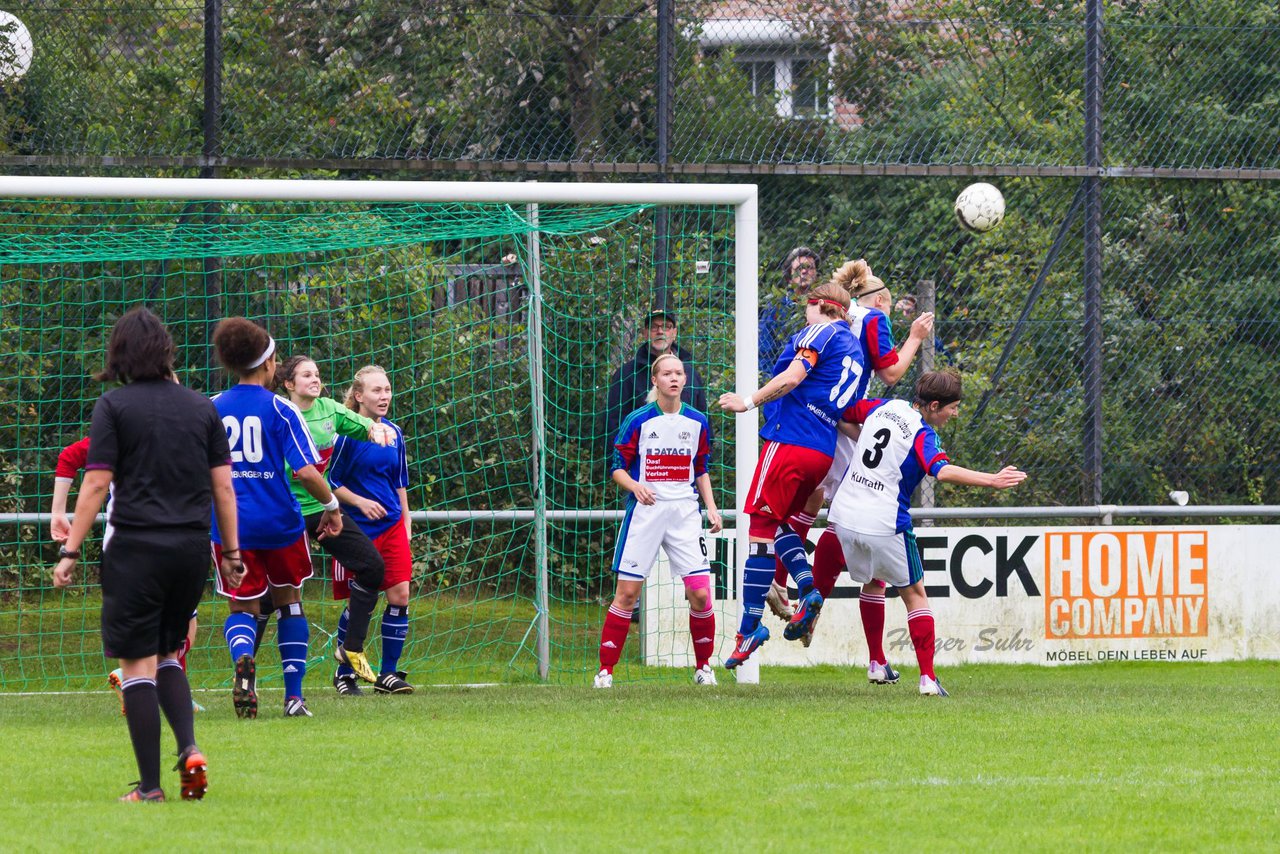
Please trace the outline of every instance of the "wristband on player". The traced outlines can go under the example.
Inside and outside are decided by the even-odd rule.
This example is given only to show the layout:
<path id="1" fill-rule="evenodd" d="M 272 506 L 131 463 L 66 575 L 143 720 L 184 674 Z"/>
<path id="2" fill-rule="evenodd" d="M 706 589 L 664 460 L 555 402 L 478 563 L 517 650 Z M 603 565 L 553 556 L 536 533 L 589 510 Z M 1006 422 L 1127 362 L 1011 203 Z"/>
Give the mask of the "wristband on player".
<path id="1" fill-rule="evenodd" d="M 340 503 L 337 497 L 331 493 L 331 498 L 329 502 L 322 505 L 325 511 L 335 511 L 339 509 Z"/>
<path id="2" fill-rule="evenodd" d="M 756 408 L 756 404 L 753 398 L 753 395 L 747 395 L 744 399 L 744 403 L 745 409 L 744 411 L 748 412 Z"/>

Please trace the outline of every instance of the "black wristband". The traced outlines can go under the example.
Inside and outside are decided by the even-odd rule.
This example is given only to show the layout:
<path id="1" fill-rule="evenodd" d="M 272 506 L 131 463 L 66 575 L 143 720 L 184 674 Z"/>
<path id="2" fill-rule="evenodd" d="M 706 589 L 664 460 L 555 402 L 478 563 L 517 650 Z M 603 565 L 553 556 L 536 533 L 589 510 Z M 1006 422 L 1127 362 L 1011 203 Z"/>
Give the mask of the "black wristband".
<path id="1" fill-rule="evenodd" d="M 60 546 L 58 554 L 60 559 L 64 559 L 69 558 L 78 560 L 81 554 L 80 550 L 69 550 L 64 546 Z"/>

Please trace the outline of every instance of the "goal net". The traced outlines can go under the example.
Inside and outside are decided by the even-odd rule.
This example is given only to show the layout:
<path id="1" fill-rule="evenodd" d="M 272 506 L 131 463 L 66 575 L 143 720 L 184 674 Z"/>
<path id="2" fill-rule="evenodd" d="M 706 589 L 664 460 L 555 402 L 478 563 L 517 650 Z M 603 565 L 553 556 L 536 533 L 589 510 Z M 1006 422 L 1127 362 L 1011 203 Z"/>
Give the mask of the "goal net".
<path id="1" fill-rule="evenodd" d="M 607 426 L 622 419 L 606 407 L 612 375 L 646 345 L 642 318 L 657 305 L 678 317 L 677 345 L 688 354 L 710 404 L 722 391 L 755 389 L 755 188 L 740 186 L 0 178 L 0 280 L 3 290 L 0 392 L 9 415 L 0 422 L 0 690 L 75 690 L 98 687 L 114 663 L 104 659 L 98 629 L 97 545 L 101 526 L 90 536 L 76 587 L 55 591 L 48 580 L 57 547 L 50 539 L 48 514 L 58 451 L 87 434 L 92 408 L 103 387 L 89 376 L 102 365 L 106 339 L 116 317 L 142 303 L 161 316 L 175 338 L 181 382 L 211 395 L 234 382 L 213 363 L 209 337 L 218 318 L 240 314 L 266 325 L 286 356 L 306 353 L 318 364 L 329 395 L 340 400 L 357 369 L 370 363 L 386 367 L 395 393 L 389 417 L 403 428 L 410 465 L 409 505 L 414 514 L 411 625 L 401 667 L 422 684 L 536 680 L 583 682 L 595 671 L 599 632 L 613 589 L 611 562 L 623 500 L 606 471 Z M 684 670 L 652 665 L 688 665 L 687 610 L 660 567 L 643 600 L 644 625 L 631 634 L 618 679 L 689 677 Z M 754 420 L 729 418 L 713 406 L 708 409 L 716 439 L 712 478 L 721 509 L 734 510 L 756 454 Z M 332 600 L 330 561 L 315 552 L 316 575 L 302 591 L 311 626 L 309 689 L 327 686 L 340 604 Z M 230 663 L 221 630 L 227 607 L 210 588 L 200 606 L 198 636 L 188 660 L 193 684 L 211 689 L 229 683 Z M 738 616 L 732 542 L 713 539 L 721 655 L 729 653 Z M 259 670 L 268 688 L 279 684 L 273 625 L 268 631 Z M 368 650 L 376 666 L 379 647 L 376 613 Z"/>

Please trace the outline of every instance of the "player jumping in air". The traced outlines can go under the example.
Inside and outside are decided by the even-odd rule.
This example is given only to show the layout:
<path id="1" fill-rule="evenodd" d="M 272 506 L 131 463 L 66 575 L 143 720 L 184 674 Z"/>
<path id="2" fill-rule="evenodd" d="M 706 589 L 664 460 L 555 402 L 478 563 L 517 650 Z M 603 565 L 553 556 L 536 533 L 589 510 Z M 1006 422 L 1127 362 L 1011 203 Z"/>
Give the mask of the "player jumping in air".
<path id="1" fill-rule="evenodd" d="M 722 521 L 714 499 L 708 468 L 712 438 L 706 415 L 681 402 L 687 376 L 682 360 L 673 354 L 663 354 L 654 361 L 651 371 L 656 399 L 626 416 L 614 444 L 612 480 L 629 493 L 626 512 L 617 541 L 612 569 L 617 577 L 615 595 L 606 614 L 599 651 L 600 669 L 594 679 L 595 688 L 612 688 L 614 670 L 626 641 L 633 609 L 661 547 L 669 559 L 672 573 L 682 578 L 690 608 L 689 623 L 695 658 L 694 684 L 716 685 L 716 677 L 709 661 L 715 650 L 715 621 L 710 566 L 698 502 L 700 495 L 713 533 L 721 531 Z"/>
<path id="2" fill-rule="evenodd" d="M 891 295 L 886 284 L 873 274 L 865 259 L 844 264 L 834 277 L 849 293 L 853 301 L 849 313 L 851 331 L 862 350 L 867 371 L 862 374 L 854 400 L 865 399 L 872 372 L 888 386 L 895 384 L 906 374 L 922 343 L 933 330 L 933 313 L 923 314 L 913 322 L 908 338 L 899 350 L 895 350 L 888 314 L 891 303 Z M 833 498 L 850 463 L 856 439 L 838 432 L 833 464 L 822 484 L 807 503 L 803 512 L 792 519 L 792 527 L 805 539 L 823 502 Z M 882 634 L 884 621 L 884 584 L 876 579 L 864 585 L 859 605 L 864 627 Z M 813 584 L 825 598 L 830 596 L 838 576 L 818 571 L 815 559 Z M 886 685 L 896 682 L 898 677 L 886 661 L 880 661 L 879 682 Z M 812 627 L 800 640 L 809 647 L 814 633 Z M 775 584 L 770 593 L 771 597 L 778 595 L 778 582 L 786 583 L 775 574 Z M 780 590 L 782 601 L 786 602 L 786 590 L 784 585 Z M 770 608 L 778 612 L 771 601 Z"/>
<path id="3" fill-rule="evenodd" d="M 343 641 L 334 647 L 334 656 L 339 665 L 345 665 L 359 678 L 371 683 L 377 679 L 364 654 L 364 645 L 372 615 L 385 574 L 384 560 L 370 539 L 349 514 L 344 512 L 341 534 L 320 540 L 320 547 L 342 565 L 348 579 L 349 603 Z M 352 411 L 331 398 L 322 396 L 323 386 L 316 362 L 304 355 L 293 355 L 281 365 L 276 376 L 276 388 L 284 390 L 301 414 L 321 458 L 316 469 L 323 473 L 331 456 L 338 435 L 388 446 L 397 439 L 391 428 Z M 309 529 L 317 525 L 322 507 L 295 478 L 292 487 Z"/>
<path id="4" fill-rule="evenodd" d="M 236 375 L 239 384 L 214 398 L 230 444 L 239 519 L 239 540 L 246 576 L 235 588 L 218 581 L 218 592 L 229 599 L 230 611 L 223 629 L 234 665 L 233 702 L 238 717 L 257 717 L 255 641 L 259 605 L 269 586 L 277 614 L 277 637 L 284 679 L 286 716 L 311 716 L 302 694 L 310 629 L 301 604 L 301 584 L 313 574 L 306 525 L 289 483 L 289 470 L 323 509 L 313 529 L 321 540 L 341 533 L 343 524 L 338 501 L 316 467 L 320 457 L 296 407 L 269 391 L 276 371 L 275 342 L 262 327 L 240 316 L 222 319 L 214 330 L 213 343 L 219 361 Z M 212 532 L 215 554 L 221 555 L 222 532 L 216 523 Z"/>
<path id="5" fill-rule="evenodd" d="M 410 582 L 412 576 L 411 527 L 407 495 L 408 473 L 406 450 L 401 428 L 385 418 L 392 400 L 392 386 L 384 369 L 373 364 L 358 370 L 343 402 L 348 409 L 394 431 L 394 442 L 384 447 L 338 435 L 326 473 L 337 498 L 350 509 L 350 515 L 379 552 L 386 566 L 381 588 L 385 592 L 387 605 L 381 620 L 381 664 L 373 689 L 380 694 L 408 694 L 415 690 L 397 666 L 407 639 L 409 623 L 408 610 Z M 334 678 L 334 685 L 340 695 L 361 694 L 353 669 L 341 664 Z M 334 561 L 334 598 L 348 598 L 349 587 L 344 566 Z M 345 608 L 339 620 L 337 643 L 343 647 L 350 618 Z"/>
<path id="6" fill-rule="evenodd" d="M 959 374 L 945 371 L 924 373 L 916 384 L 914 402 L 877 399 L 859 401 L 844 414 L 844 419 L 863 426 L 850 465 L 829 510 L 829 525 L 815 554 L 815 574 L 847 568 L 853 580 L 864 584 L 878 578 L 896 587 L 907 609 L 908 629 L 921 671 L 919 690 L 922 695 L 948 696 L 934 673 L 935 627 L 922 579 L 923 569 L 909 513 L 912 494 L 927 473 L 946 483 L 1004 489 L 1015 487 L 1025 479 L 1027 474 L 1010 465 L 993 474 L 974 471 L 952 464 L 941 447 L 936 431 L 957 415 L 962 392 Z M 883 650 L 872 647 L 868 678 L 875 683 L 876 664 L 885 662 Z M 869 646 L 880 643 L 879 634 L 873 635 L 864 624 Z"/>
<path id="7" fill-rule="evenodd" d="M 761 624 L 765 598 L 772 581 L 776 555 L 785 563 L 802 596 L 795 616 L 783 634 L 789 638 L 805 635 L 822 607 L 823 597 L 815 589 L 803 542 L 787 521 L 802 509 L 831 467 L 835 445 L 837 419 L 853 400 L 864 369 L 861 349 L 856 345 L 846 318 L 851 298 L 843 287 L 834 279 L 809 292 L 805 316 L 808 325 L 790 338 L 775 366 L 773 378 L 762 388 L 744 398 L 732 392 L 722 395 L 719 402 L 723 409 L 741 413 L 763 405 L 762 448 L 744 511 L 749 517 L 749 552 L 745 563 L 743 615 L 735 649 L 724 665 L 735 669 L 769 638 L 768 628 Z"/>

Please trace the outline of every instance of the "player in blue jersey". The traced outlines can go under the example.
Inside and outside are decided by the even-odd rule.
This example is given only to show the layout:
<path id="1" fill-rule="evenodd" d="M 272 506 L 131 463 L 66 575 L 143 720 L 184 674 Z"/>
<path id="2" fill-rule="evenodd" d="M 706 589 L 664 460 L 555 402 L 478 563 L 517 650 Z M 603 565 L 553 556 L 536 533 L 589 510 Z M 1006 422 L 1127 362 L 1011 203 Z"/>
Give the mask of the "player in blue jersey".
<path id="1" fill-rule="evenodd" d="M 874 274 L 864 259 L 844 263 L 833 275 L 831 280 L 846 290 L 852 299 L 848 314 L 850 329 L 862 353 L 862 366 L 853 400 L 865 398 L 872 372 L 887 385 L 892 385 L 904 376 L 925 337 L 932 330 L 933 314 L 923 315 L 914 322 L 908 340 L 896 351 L 887 312 L 891 298 L 886 284 Z M 809 498 L 804 509 L 790 517 L 788 523 L 804 543 L 825 498 L 833 495 L 848 464 L 854 443 L 850 437 L 838 435 L 833 462 L 822 484 Z M 765 601 L 776 616 L 786 622 L 795 616 L 789 607 L 786 587 L 787 571 L 782 561 L 777 561 L 773 582 Z M 835 579 L 825 579 L 814 573 L 815 585 L 824 598 L 830 594 Z M 810 631 L 801 637 L 807 647 L 813 635 Z M 882 605 L 883 587 L 877 591 Z"/>
<path id="2" fill-rule="evenodd" d="M 907 340 L 896 351 L 888 315 L 892 298 L 887 285 L 873 273 L 865 260 L 860 259 L 842 265 L 833 278 L 849 292 L 852 302 L 849 313 L 851 331 L 862 352 L 865 369 L 860 378 L 854 401 L 865 398 L 873 372 L 887 387 L 895 384 L 905 375 L 926 337 L 932 333 L 933 313 L 923 314 L 913 322 Z M 839 433 L 833 463 L 826 477 L 807 503 L 803 511 L 790 519 L 792 528 L 805 540 L 823 502 L 833 497 L 850 462 L 856 439 Z M 883 634 L 884 604 L 884 585 L 873 579 L 864 588 L 860 601 L 860 610 L 865 628 Z M 784 605 L 786 600 L 785 578 L 780 579 L 775 571 L 775 581 L 767 601 L 774 613 L 782 617 L 776 604 L 779 592 Z M 815 560 L 814 584 L 824 598 L 831 594 L 837 578 L 818 572 Z M 884 682 L 893 683 L 897 678 L 886 661 L 882 661 Z M 816 620 L 799 639 L 808 647 L 812 640 Z"/>
<path id="3" fill-rule="evenodd" d="M 325 507 L 315 533 L 320 538 L 337 535 L 343 530 L 339 502 L 315 466 L 320 458 L 296 406 L 270 392 L 276 371 L 275 342 L 262 327 L 244 318 L 234 316 L 218 322 L 212 341 L 219 361 L 235 374 L 238 384 L 214 398 L 230 444 L 239 520 L 239 546 L 247 574 L 235 588 L 218 581 L 218 592 L 229 598 L 230 610 L 223 629 L 234 666 L 233 701 L 238 717 L 257 717 L 256 668 L 254 653 L 257 613 L 268 590 L 277 613 L 277 637 L 285 685 L 285 716 L 311 716 L 302 694 L 310 629 L 301 604 L 301 584 L 313 574 L 307 535 L 298 502 L 290 490 L 290 469 L 312 496 Z M 221 556 L 222 534 L 215 520 L 212 535 L 216 555 Z"/>
<path id="4" fill-rule="evenodd" d="M 713 686 L 717 682 L 709 661 L 715 650 L 715 619 L 710 566 L 698 500 L 701 496 L 713 534 L 722 528 L 708 472 L 712 438 L 707 416 L 681 401 L 687 377 L 682 360 L 674 354 L 664 354 L 655 359 L 651 371 L 654 400 L 626 416 L 614 444 L 611 478 L 629 494 L 612 567 L 617 577 L 615 595 L 606 614 L 599 651 L 600 668 L 593 682 L 595 688 L 612 688 L 614 670 L 626 641 L 632 612 L 660 548 L 667 554 L 672 573 L 682 579 L 690 607 L 689 626 L 695 658 L 694 683 Z"/>
<path id="5" fill-rule="evenodd" d="M 834 280 L 813 289 L 806 298 L 806 327 L 791 337 L 775 365 L 773 379 L 752 395 L 723 394 L 719 401 L 722 408 L 741 413 L 762 405 L 764 422 L 760 435 L 764 442 L 744 510 L 749 517 L 749 549 L 744 572 L 743 615 L 735 649 L 724 664 L 729 669 L 737 667 L 770 637 L 767 628 L 761 624 L 765 598 L 773 578 L 775 554 L 785 563 L 801 594 L 798 623 L 789 623 L 785 635 L 803 634 L 821 609 L 822 597 L 815 590 L 803 543 L 787 521 L 800 510 L 829 470 L 836 443 L 836 424 L 841 413 L 854 398 L 864 365 L 846 319 L 850 301 L 847 291 Z"/>
<path id="6" fill-rule="evenodd" d="M 384 446 L 337 435 L 326 473 L 336 496 L 347 508 L 352 519 L 381 555 L 386 570 L 380 587 L 387 599 L 381 622 L 381 662 L 373 691 L 386 694 L 410 694 L 414 690 L 398 663 L 406 642 L 409 622 L 408 609 L 412 573 L 411 528 L 407 492 L 409 481 L 405 443 L 401 428 L 386 418 L 393 395 L 390 381 L 384 369 L 371 364 L 358 370 L 343 402 L 348 409 L 393 431 L 392 441 Z M 341 664 L 333 680 L 340 695 L 360 695 L 354 669 Z M 334 598 L 349 598 L 349 581 L 341 562 L 334 560 Z M 337 643 L 344 646 L 350 617 L 346 608 L 339 619 Z"/>
<path id="7" fill-rule="evenodd" d="M 942 448 L 936 431 L 957 415 L 962 391 L 959 374 L 947 371 L 926 373 L 917 381 L 914 402 L 880 399 L 859 401 L 842 415 L 845 420 L 862 426 L 852 461 L 831 505 L 828 532 L 836 538 L 841 548 L 833 556 L 854 580 L 864 584 L 878 578 L 896 587 L 907 609 L 908 629 L 920 668 L 920 694 L 947 697 L 934 672 L 935 627 L 923 581 L 923 568 L 912 528 L 910 506 L 913 493 L 927 474 L 947 483 L 1003 489 L 1012 488 L 1024 480 L 1027 474 L 1010 465 L 995 473 L 977 472 L 952 464 Z M 815 562 L 826 562 L 828 551 L 815 553 Z M 868 675 L 873 683 L 874 658 Z"/>

